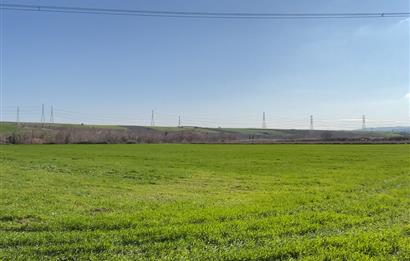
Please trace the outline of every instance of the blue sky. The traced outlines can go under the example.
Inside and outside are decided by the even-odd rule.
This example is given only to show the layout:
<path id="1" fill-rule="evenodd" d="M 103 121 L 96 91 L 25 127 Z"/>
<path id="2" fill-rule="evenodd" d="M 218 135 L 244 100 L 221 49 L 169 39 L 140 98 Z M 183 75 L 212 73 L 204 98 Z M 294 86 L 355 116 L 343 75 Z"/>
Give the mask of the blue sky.
<path id="1" fill-rule="evenodd" d="M 310 115 L 314 115 L 315 128 L 330 129 L 353 129 L 361 127 L 360 116 L 366 114 L 368 126 L 409 125 L 409 61 L 409 20 L 402 18 L 333 20 L 225 20 L 159 18 L 2 11 L 2 120 L 16 120 L 16 106 L 20 106 L 21 121 L 40 121 L 41 104 L 45 104 L 48 120 L 51 105 L 54 106 L 55 120 L 60 122 L 146 125 L 150 124 L 151 110 L 155 110 L 155 120 L 158 125 L 176 125 L 180 114 L 184 125 L 235 127 L 261 127 L 262 112 L 266 111 L 268 128 L 308 128 Z M 409 12 L 409 2 L 405 0 L 387 1 L 374 0 L 272 1 L 215 0 L 199 1 L 111 1 L 72 0 L 68 1 L 2 0 L 2 3 L 54 5 L 108 8 L 224 12 L 316 12 Z"/>

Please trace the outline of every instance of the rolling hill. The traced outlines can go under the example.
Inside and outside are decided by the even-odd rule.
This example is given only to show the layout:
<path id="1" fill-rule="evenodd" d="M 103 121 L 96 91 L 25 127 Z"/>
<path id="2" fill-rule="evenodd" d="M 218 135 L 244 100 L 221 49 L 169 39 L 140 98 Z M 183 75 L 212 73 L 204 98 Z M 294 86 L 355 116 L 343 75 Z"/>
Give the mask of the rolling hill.
<path id="1" fill-rule="evenodd" d="M 406 143 L 410 142 L 410 133 L 390 131 L 360 130 L 351 131 L 323 130 L 279 129 L 233 128 L 210 128 L 190 126 L 176 127 L 157 127 L 135 126 L 101 125 L 54 124 L 24 123 L 17 124 L 12 122 L 2 122 L 0 125 L 0 142 L 4 144 L 32 144 L 55 143 L 59 144 L 76 143 L 293 143 L 330 143 L 378 143 L 382 142 L 395 143 Z"/>

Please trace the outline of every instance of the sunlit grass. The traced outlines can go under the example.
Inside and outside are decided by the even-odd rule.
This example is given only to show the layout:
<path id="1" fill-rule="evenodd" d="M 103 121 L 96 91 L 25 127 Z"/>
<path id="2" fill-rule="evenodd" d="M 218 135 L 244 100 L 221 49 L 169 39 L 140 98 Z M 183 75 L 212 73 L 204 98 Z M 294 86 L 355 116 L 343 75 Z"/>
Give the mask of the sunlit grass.
<path id="1" fill-rule="evenodd" d="M 1 259 L 54 259 L 58 258 L 79 259 L 201 259 L 313 259 L 352 259 L 363 260 L 368 258 L 410 260 L 410 145 L 29 145 L 7 146 L 1 148 L 1 195 L 0 230 Z"/>

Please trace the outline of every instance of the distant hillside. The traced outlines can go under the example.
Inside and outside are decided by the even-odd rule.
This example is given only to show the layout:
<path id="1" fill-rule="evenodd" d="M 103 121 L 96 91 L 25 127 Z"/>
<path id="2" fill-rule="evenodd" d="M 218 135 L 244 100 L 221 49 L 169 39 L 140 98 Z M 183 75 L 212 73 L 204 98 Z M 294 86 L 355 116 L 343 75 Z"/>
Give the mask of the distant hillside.
<path id="1" fill-rule="evenodd" d="M 55 143 L 59 144 L 78 143 L 293 143 L 376 143 L 380 142 L 399 143 L 410 143 L 410 133 L 391 131 L 378 131 L 372 130 L 346 131 L 307 130 L 285 129 L 263 129 L 241 128 L 207 128 L 191 126 L 177 127 L 155 127 L 133 126 L 99 125 L 51 124 L 27 123 L 18 124 L 9 122 L 2 122 L 0 125 L 0 143 L 7 144 L 40 144 L 44 143 L 49 144 Z"/>
<path id="2" fill-rule="evenodd" d="M 393 132 L 398 133 L 402 132 L 406 133 L 410 133 L 410 126 L 399 126 L 395 127 L 381 127 L 367 128 L 364 130 L 369 131 L 386 132 Z"/>

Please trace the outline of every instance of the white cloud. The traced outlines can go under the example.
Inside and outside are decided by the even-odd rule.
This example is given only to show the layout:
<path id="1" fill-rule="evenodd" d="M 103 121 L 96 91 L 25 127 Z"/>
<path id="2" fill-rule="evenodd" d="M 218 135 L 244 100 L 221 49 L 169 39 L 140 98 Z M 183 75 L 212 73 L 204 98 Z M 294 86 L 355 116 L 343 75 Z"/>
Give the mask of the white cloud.
<path id="1" fill-rule="evenodd" d="M 405 98 L 410 99 L 410 92 L 408 92 L 405 96 Z"/>
<path id="2" fill-rule="evenodd" d="M 405 23 L 410 22 L 410 18 L 406 18 L 406 19 L 401 20 L 400 19 L 399 24 L 401 24 Z"/>

